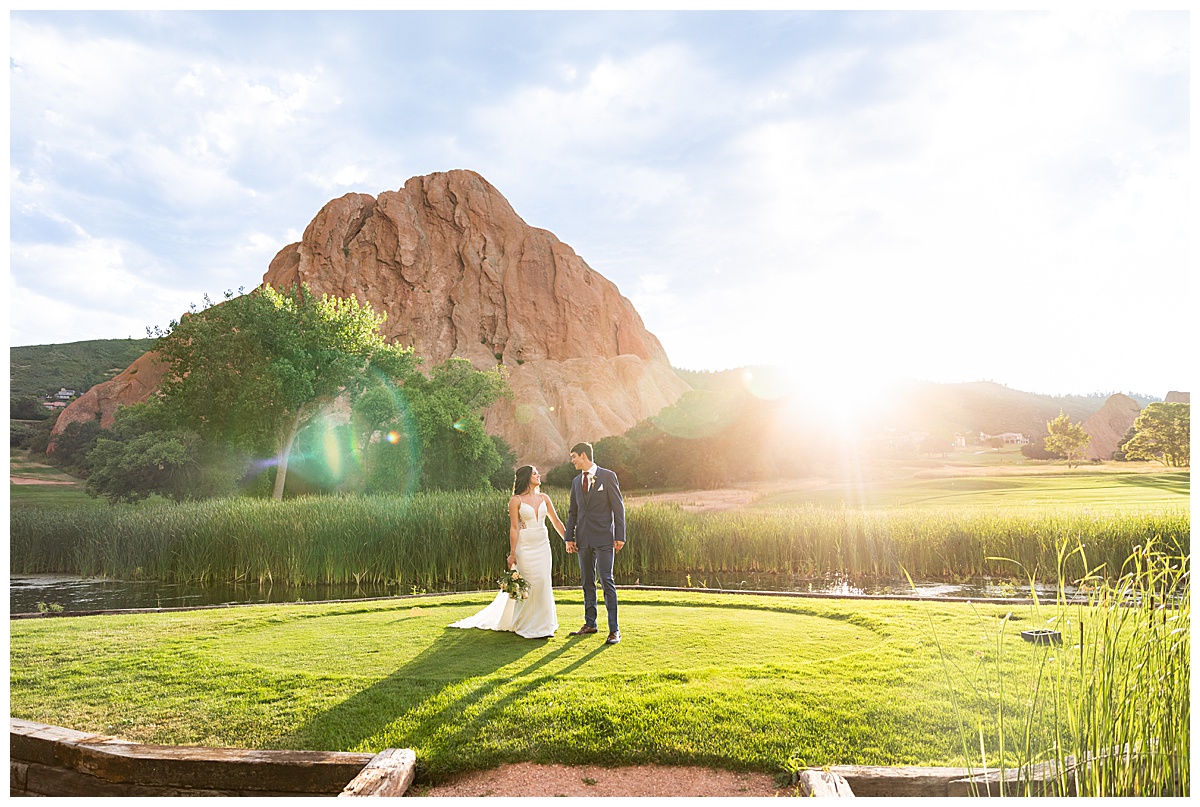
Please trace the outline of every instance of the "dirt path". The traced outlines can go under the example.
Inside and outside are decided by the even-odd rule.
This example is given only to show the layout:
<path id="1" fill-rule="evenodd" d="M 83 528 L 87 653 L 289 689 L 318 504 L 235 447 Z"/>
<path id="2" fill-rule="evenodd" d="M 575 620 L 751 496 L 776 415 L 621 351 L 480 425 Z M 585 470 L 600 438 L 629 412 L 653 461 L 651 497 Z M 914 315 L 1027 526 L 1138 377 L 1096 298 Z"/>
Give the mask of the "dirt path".
<path id="1" fill-rule="evenodd" d="M 10 476 L 10 483 L 18 485 L 73 485 L 78 484 L 74 481 L 47 480 L 28 477 Z"/>
<path id="2" fill-rule="evenodd" d="M 490 770 L 464 773 L 441 785 L 415 788 L 411 795 L 456 797 L 513 796 L 619 797 L 627 796 L 678 797 L 700 797 L 707 796 L 740 797 L 791 795 L 789 789 L 777 790 L 773 776 L 761 773 L 742 773 L 705 768 L 650 765 L 615 768 L 526 763 L 514 763 Z"/>

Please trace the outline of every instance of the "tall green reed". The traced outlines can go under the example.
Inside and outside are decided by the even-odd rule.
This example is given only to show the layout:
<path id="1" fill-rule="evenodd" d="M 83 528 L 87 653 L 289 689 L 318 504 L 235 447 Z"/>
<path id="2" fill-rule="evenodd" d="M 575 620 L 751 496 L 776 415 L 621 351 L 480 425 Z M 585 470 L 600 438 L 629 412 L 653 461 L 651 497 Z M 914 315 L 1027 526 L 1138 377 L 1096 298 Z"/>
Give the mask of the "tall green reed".
<path id="1" fill-rule="evenodd" d="M 60 509 L 19 507 L 10 515 L 10 568 L 11 572 L 60 572 L 167 580 L 302 583 L 396 582 L 431 587 L 446 583 L 491 585 L 507 551 L 507 497 L 499 492 L 423 493 L 409 497 L 351 496 L 304 497 L 282 502 L 237 498 L 188 503 Z M 901 567 L 919 576 L 943 579 L 985 576 L 1013 577 L 1012 558 L 1041 577 L 1054 578 L 1057 547 L 1067 540 L 1087 545 L 1089 557 L 1117 570 L 1133 548 L 1156 538 L 1186 556 L 1190 539 L 1190 518 L 1185 508 L 1154 513 L 1094 514 L 1083 508 L 1057 511 L 855 510 L 808 507 L 786 510 L 689 513 L 676 506 L 649 504 L 628 509 L 628 545 L 615 559 L 618 574 L 758 572 L 809 575 L 899 577 Z M 553 573 L 561 580 L 577 575 L 577 561 L 552 532 Z M 1088 571 L 1073 557 L 1065 573 L 1077 579 Z M 565 521 L 569 504 L 565 496 L 555 495 L 555 506 Z"/>
<path id="2" fill-rule="evenodd" d="M 1190 563 L 1176 548 L 1155 539 L 1134 548 L 1115 573 L 1096 564 L 1077 582 L 1064 575 L 1072 559 L 1087 568 L 1090 557 L 1086 546 L 1059 547 L 1059 592 L 1054 602 L 1033 607 L 1035 621 L 1057 631 L 1063 643 L 1040 648 L 1032 666 L 1020 666 L 1006 641 L 1015 641 L 1008 618 L 995 628 L 993 657 L 969 678 L 947 668 L 959 722 L 960 742 L 965 762 L 1000 771 L 996 787 L 1008 795 L 1182 796 L 1190 791 Z M 966 726 L 959 703 L 982 704 L 994 717 Z M 1075 582 L 1090 591 L 1086 604 L 1065 598 L 1066 583 Z"/>

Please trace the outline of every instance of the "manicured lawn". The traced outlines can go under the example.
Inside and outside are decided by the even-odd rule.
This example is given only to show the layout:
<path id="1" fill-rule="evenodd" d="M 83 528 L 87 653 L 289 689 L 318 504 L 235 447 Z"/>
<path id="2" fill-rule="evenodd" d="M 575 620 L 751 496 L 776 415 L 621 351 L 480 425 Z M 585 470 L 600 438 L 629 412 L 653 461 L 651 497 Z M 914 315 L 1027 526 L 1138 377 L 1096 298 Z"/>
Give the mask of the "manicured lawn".
<path id="1" fill-rule="evenodd" d="M 106 502 L 88 496 L 81 483 L 75 486 L 59 485 L 19 485 L 10 483 L 10 505 L 15 508 L 37 507 L 54 508 L 72 508 L 106 506 Z"/>
<path id="2" fill-rule="evenodd" d="M 11 716 L 141 741 L 243 747 L 377 751 L 386 747 L 414 747 L 429 779 L 509 761 L 626 764 L 660 762 L 779 772 L 790 756 L 808 764 L 963 764 L 960 717 L 971 753 L 978 755 L 978 723 L 994 724 L 997 703 L 985 694 L 998 672 L 1003 675 L 1006 720 L 1021 722 L 1037 668 L 1049 651 L 1020 641 L 1019 630 L 1044 626 L 1049 613 L 1026 607 L 621 591 L 622 644 L 606 648 L 600 637 L 567 637 L 583 620 L 580 593 L 557 591 L 560 632 L 551 640 L 524 640 L 509 634 L 445 628 L 490 601 L 491 594 L 447 595 L 366 603 L 242 607 L 229 610 L 11 621 Z"/>
<path id="3" fill-rule="evenodd" d="M 1190 494 L 1190 473 L 1186 471 L 1151 473 L 1092 473 L 1077 469 L 1069 473 L 1051 472 L 1041 475 L 952 476 L 867 482 L 857 486 L 831 486 L 819 489 L 781 493 L 761 498 L 754 506 L 758 508 L 794 507 L 809 504 L 821 507 L 863 507 L 873 509 L 908 507 L 999 507 L 1048 508 L 1085 506 L 1103 511 L 1153 509 L 1165 506 L 1188 506 Z"/>
<path id="4" fill-rule="evenodd" d="M 51 482 L 72 484 L 10 484 L 10 504 L 14 507 L 76 507 L 82 505 L 95 505 L 102 502 L 88 496 L 84 489 L 84 482 L 68 475 L 54 467 L 30 458 L 29 452 L 10 448 L 10 475 Z"/>

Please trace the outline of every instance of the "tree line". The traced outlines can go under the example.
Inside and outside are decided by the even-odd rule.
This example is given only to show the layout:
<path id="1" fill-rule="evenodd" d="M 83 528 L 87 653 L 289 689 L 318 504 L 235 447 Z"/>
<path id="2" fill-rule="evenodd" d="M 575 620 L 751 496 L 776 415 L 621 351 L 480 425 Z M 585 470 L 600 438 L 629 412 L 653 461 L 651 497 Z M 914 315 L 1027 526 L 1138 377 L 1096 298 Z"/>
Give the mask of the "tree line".
<path id="1" fill-rule="evenodd" d="M 243 492 L 280 499 L 285 493 L 322 489 L 408 492 L 419 489 L 459 489 L 511 484 L 512 448 L 483 431 L 482 410 L 508 392 L 503 367 L 479 372 L 463 359 L 451 359 L 426 371 L 411 349 L 386 343 L 379 330 L 386 317 L 352 297 L 317 296 L 304 284 L 279 291 L 267 285 L 245 294 L 227 293 L 218 305 L 205 296 L 203 305 L 155 332 L 154 350 L 168 367 L 157 394 L 146 402 L 118 408 L 111 428 L 101 430 L 98 422 L 71 423 L 52 441 L 51 461 L 87 477 L 87 492 L 114 501 L 136 501 L 155 494 L 178 500 Z M 305 480 L 288 488 L 290 469 L 298 468 Z"/>
<path id="2" fill-rule="evenodd" d="M 1115 462 L 1140 460 L 1161 462 L 1165 467 L 1190 467 L 1190 404 L 1177 402 L 1151 402 L 1142 409 L 1135 421 L 1122 438 L 1112 458 Z M 1022 455 L 1034 459 L 1066 458 L 1069 468 L 1079 465 L 1083 460 L 1091 438 L 1078 422 L 1073 423 L 1067 415 L 1060 411 L 1059 416 L 1047 423 L 1047 435 L 1038 442 L 1034 442 L 1022 447 Z"/>
<path id="3" fill-rule="evenodd" d="M 482 411 L 508 392 L 503 365 L 482 372 L 460 358 L 427 368 L 411 349 L 387 344 L 379 333 L 386 316 L 353 299 L 316 295 L 300 284 L 282 292 L 267 286 L 195 308 L 155 336 L 154 349 L 169 367 L 157 395 L 146 402 L 118 409 L 111 429 L 101 429 L 97 421 L 69 424 L 54 440 L 50 461 L 87 479 L 88 492 L 115 501 L 135 501 L 157 494 L 178 500 L 241 493 L 273 497 L 314 492 L 405 493 L 420 490 L 508 489 L 517 455 L 502 439 L 484 432 Z M 863 455 L 906 456 L 905 452 L 946 453 L 953 437 L 933 431 L 917 446 L 878 437 L 869 444 L 829 427 L 828 412 L 784 398 L 759 397 L 725 378 L 685 393 L 676 403 L 620 435 L 595 442 L 596 461 L 617 472 L 624 488 L 704 488 L 849 470 Z M 1149 403 L 1123 441 L 1115 459 L 1149 459 L 1173 467 L 1189 465 L 1189 404 Z M 1089 436 L 1062 411 L 1047 424 L 1047 436 L 1021 448 L 1025 456 L 1082 462 Z M 11 444 L 45 452 L 52 421 L 13 425 Z M 568 462 L 543 471 L 548 485 L 568 486 L 576 471 Z"/>

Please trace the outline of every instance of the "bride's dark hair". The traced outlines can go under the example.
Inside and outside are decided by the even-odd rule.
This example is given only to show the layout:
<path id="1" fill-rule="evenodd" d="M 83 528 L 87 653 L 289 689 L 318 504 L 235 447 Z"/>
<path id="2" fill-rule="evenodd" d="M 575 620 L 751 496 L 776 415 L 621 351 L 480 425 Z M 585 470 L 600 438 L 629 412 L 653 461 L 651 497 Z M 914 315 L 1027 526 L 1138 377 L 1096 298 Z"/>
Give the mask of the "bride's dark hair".
<path id="1" fill-rule="evenodd" d="M 516 469 L 514 477 L 513 495 L 522 495 L 528 491 L 534 467 L 530 465 L 525 465 Z"/>

